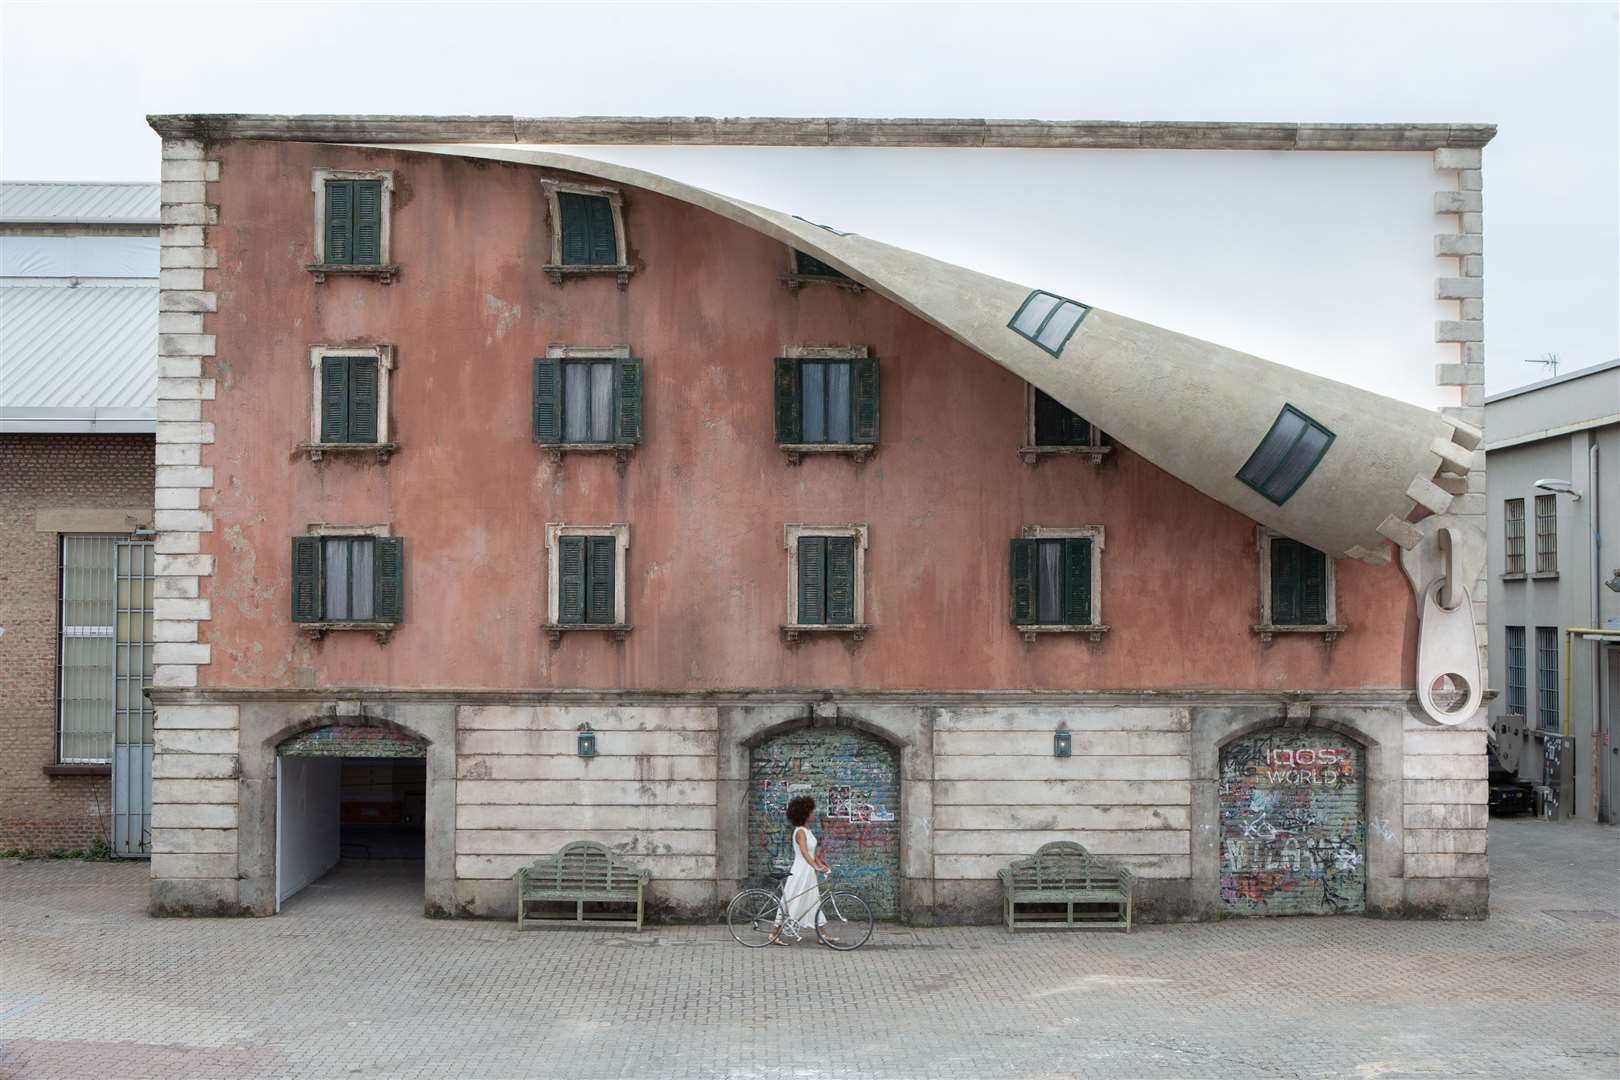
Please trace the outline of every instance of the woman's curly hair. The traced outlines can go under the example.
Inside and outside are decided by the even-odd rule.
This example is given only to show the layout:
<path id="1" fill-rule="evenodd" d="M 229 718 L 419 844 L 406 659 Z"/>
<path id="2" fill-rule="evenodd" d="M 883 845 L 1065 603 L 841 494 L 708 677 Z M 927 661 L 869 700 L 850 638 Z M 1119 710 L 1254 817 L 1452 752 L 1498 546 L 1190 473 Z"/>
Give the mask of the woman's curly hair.
<path id="1" fill-rule="evenodd" d="M 786 809 L 786 815 L 790 823 L 796 827 L 803 826 L 808 821 L 816 806 L 816 802 L 812 797 L 805 795 L 799 795 L 788 802 Z"/>

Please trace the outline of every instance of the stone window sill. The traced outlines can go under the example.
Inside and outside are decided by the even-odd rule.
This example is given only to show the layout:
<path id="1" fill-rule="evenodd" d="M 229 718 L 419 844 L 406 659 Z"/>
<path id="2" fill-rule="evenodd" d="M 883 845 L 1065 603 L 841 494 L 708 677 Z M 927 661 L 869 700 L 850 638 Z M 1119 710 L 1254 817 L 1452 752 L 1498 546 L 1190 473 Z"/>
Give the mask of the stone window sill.
<path id="1" fill-rule="evenodd" d="M 863 464 L 878 448 L 873 444 L 825 443 L 801 443 L 799 444 L 778 444 L 789 465 L 799 465 L 803 455 L 816 454 L 844 455 L 849 457 L 857 464 Z"/>
<path id="2" fill-rule="evenodd" d="M 1348 630 L 1348 625 L 1338 624 L 1289 625 L 1267 624 L 1256 624 L 1251 628 L 1263 642 L 1270 642 L 1276 634 L 1302 633 L 1307 634 L 1320 634 L 1325 644 L 1331 644 L 1342 634 Z"/>
<path id="3" fill-rule="evenodd" d="M 790 293 L 795 293 L 803 286 L 809 284 L 823 284 L 847 290 L 858 295 L 865 291 L 865 287 L 862 283 L 846 278 L 836 278 L 819 275 L 810 275 L 791 273 L 780 274 L 778 279 L 783 282 Z"/>
<path id="4" fill-rule="evenodd" d="M 1027 465 L 1034 466 L 1038 464 L 1043 456 L 1082 456 L 1088 458 L 1094 467 L 1100 467 L 1105 457 L 1112 452 L 1113 447 L 1104 445 L 1074 446 L 1048 446 L 1033 445 L 1020 447 L 1018 452 Z"/>
<path id="5" fill-rule="evenodd" d="M 598 623 L 545 623 L 540 626 L 553 646 L 559 645 L 564 633 L 581 631 L 611 633 L 615 642 L 622 642 L 633 628 L 633 624 L 623 623 L 602 624 Z"/>
<path id="6" fill-rule="evenodd" d="M 862 642 L 866 634 L 871 628 L 870 624 L 782 624 L 781 629 L 787 643 L 791 645 L 797 643 L 800 635 L 817 633 L 832 634 L 848 634 L 853 642 Z"/>
<path id="7" fill-rule="evenodd" d="M 359 631 L 374 633 L 380 643 L 386 644 L 398 624 L 390 622 L 362 621 L 323 621 L 301 623 L 297 624 L 299 631 L 315 640 L 319 640 L 325 635 L 332 632 Z"/>
<path id="8" fill-rule="evenodd" d="M 1555 580 L 1559 579 L 1560 575 L 1559 571 L 1541 571 L 1530 574 L 1531 580 Z"/>
<path id="9" fill-rule="evenodd" d="M 1105 624 L 1015 624 L 1025 642 L 1034 642 L 1040 634 L 1086 634 L 1091 642 L 1100 642 L 1112 626 Z"/>
<path id="10" fill-rule="evenodd" d="M 571 453 L 600 454 L 613 454 L 616 469 L 622 474 L 626 470 L 630 454 L 635 450 L 637 443 L 599 443 L 593 442 L 575 443 L 549 443 L 541 444 L 549 461 L 553 463 L 561 463 L 565 455 Z"/>
<path id="11" fill-rule="evenodd" d="M 602 265 L 546 264 L 541 268 L 554 285 L 562 286 L 568 277 L 583 277 L 595 275 L 614 275 L 619 289 L 626 290 L 630 275 L 635 272 L 635 267 L 627 264 Z"/>
<path id="12" fill-rule="evenodd" d="M 314 277 L 316 283 L 324 283 L 328 275 L 356 276 L 373 278 L 385 285 L 391 284 L 399 275 L 400 267 L 396 264 L 373 265 L 335 264 L 310 264 L 305 267 Z"/>
<path id="13" fill-rule="evenodd" d="M 50 777 L 95 776 L 109 776 L 111 772 L 111 763 L 81 762 L 79 763 L 62 763 L 45 765 L 42 769 L 43 774 Z"/>
<path id="14" fill-rule="evenodd" d="M 1527 575 L 1522 572 L 1517 573 L 1504 573 L 1500 575 L 1500 580 L 1507 582 L 1521 582 L 1527 580 Z"/>
<path id="15" fill-rule="evenodd" d="M 399 448 L 397 443 L 312 443 L 300 444 L 299 449 L 312 461 L 320 461 L 328 454 L 343 456 L 371 454 L 380 463 L 386 463 Z"/>

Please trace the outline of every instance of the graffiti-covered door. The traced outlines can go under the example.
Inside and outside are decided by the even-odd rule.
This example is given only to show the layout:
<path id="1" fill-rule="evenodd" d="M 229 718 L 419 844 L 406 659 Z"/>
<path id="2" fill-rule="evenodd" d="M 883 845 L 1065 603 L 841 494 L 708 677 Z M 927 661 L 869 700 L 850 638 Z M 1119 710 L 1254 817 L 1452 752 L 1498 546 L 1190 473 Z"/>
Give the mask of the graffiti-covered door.
<path id="1" fill-rule="evenodd" d="M 787 800 L 803 793 L 812 796 L 818 804 L 809 825 L 819 840 L 821 854 L 840 876 L 864 896 L 878 918 L 894 918 L 899 908 L 900 848 L 899 765 L 895 749 L 873 736 L 848 728 L 805 728 L 772 738 L 751 752 L 748 875 L 755 880 L 766 878 L 773 862 L 792 863 L 791 830 L 784 815 Z"/>
<path id="2" fill-rule="evenodd" d="M 1364 755 L 1352 740 L 1326 732 L 1271 731 L 1244 737 L 1226 746 L 1221 753 L 1221 894 L 1223 909 L 1233 914 L 1333 914 L 1362 912 L 1365 901 Z"/>

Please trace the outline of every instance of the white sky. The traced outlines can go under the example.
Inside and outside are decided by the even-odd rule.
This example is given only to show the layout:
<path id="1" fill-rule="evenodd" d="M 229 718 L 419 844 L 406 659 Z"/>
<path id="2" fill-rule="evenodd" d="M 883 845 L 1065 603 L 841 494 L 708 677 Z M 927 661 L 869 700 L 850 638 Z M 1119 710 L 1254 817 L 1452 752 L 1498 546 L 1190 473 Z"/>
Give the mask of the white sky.
<path id="1" fill-rule="evenodd" d="M 1566 371 L 1620 356 L 1620 7 L 1614 4 L 956 5 L 121 4 L 19 3 L 0 3 L 0 177 L 6 179 L 155 180 L 159 147 L 143 116 L 155 112 L 947 116 L 1077 119 L 1493 122 L 1501 127 L 1485 158 L 1488 374 L 1492 393 L 1545 376 L 1526 360 L 1556 351 Z M 1443 220 L 1427 212 L 1432 173 L 1419 155 L 1238 155 L 999 151 L 569 150 L 611 157 L 856 231 L 1408 399 L 1435 403 L 1431 363 L 1456 353 L 1433 345 L 1428 323 L 1449 314 L 1426 295 L 1441 263 L 1423 257 Z M 996 203 L 1002 182 L 1026 178 L 1028 193 Z"/>

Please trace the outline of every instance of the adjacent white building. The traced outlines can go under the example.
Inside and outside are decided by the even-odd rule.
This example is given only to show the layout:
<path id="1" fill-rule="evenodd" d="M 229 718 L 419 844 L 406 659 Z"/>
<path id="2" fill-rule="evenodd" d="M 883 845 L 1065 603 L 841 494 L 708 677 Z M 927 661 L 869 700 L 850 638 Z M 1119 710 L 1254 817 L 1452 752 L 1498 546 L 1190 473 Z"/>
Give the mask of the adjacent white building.
<path id="1" fill-rule="evenodd" d="M 1524 778 L 1546 785 L 1549 814 L 1615 823 L 1620 809 L 1620 742 L 1614 735 L 1620 712 L 1620 547 L 1602 537 L 1620 537 L 1620 360 L 1614 360 L 1486 398 L 1488 468 L 1492 479 L 1489 518 L 1490 685 L 1500 691 L 1491 709 L 1491 726 L 1505 759 Z"/>

